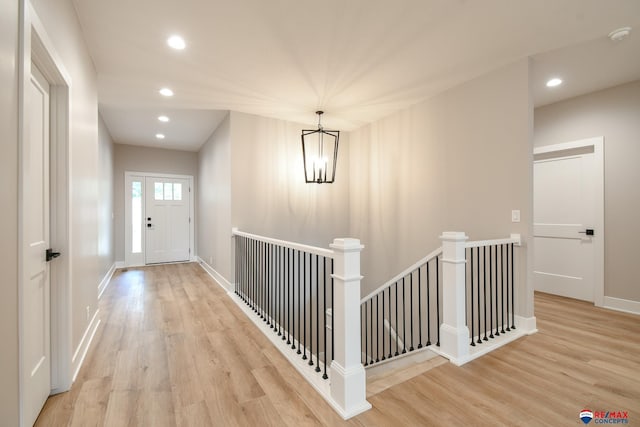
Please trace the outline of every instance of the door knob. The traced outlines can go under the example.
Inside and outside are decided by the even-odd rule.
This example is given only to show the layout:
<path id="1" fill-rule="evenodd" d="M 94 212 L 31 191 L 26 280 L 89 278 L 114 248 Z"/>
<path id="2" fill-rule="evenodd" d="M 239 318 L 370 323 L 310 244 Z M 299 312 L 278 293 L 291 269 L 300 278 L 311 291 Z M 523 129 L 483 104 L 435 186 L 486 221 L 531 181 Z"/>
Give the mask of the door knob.
<path id="1" fill-rule="evenodd" d="M 151 222 L 150 224 L 149 222 L 147 225 L 148 228 L 151 228 L 152 226 Z"/>
<path id="2" fill-rule="evenodd" d="M 59 252 L 54 252 L 53 249 L 50 248 L 46 250 L 46 262 L 48 262 L 55 258 L 59 257 L 62 254 Z"/>
<path id="3" fill-rule="evenodd" d="M 580 234 L 586 234 L 588 236 L 593 236 L 594 234 L 594 229 L 587 229 L 584 231 L 579 231 Z"/>

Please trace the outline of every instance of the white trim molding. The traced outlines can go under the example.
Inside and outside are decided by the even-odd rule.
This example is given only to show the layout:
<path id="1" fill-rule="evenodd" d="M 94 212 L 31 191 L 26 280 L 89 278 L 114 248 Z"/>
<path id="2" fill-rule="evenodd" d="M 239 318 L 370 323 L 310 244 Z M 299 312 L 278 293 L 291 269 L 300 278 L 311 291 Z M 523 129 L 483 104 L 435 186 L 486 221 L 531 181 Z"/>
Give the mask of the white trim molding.
<path id="1" fill-rule="evenodd" d="M 636 301 L 617 298 L 613 297 L 605 296 L 603 306 L 604 308 L 618 311 L 633 314 L 640 315 L 640 302 Z"/>
<path id="2" fill-rule="evenodd" d="M 116 268 L 116 264 L 114 263 L 107 272 L 100 283 L 98 287 L 98 298 L 99 300 L 102 296 L 104 292 L 110 283 L 112 277 L 115 272 Z"/>
<path id="3" fill-rule="evenodd" d="M 99 325 L 100 325 L 101 321 L 99 317 L 99 309 L 97 309 L 87 327 L 80 342 L 73 355 L 72 360 L 72 372 L 73 370 L 72 382 L 74 382 L 84 361 L 89 348 L 92 342 Z"/>
<path id="4" fill-rule="evenodd" d="M 202 267 L 212 278 L 216 282 L 224 289 L 228 292 L 234 292 L 234 285 L 225 278 L 211 266 L 198 256 L 196 259 L 197 261 Z"/>
<path id="5" fill-rule="evenodd" d="M 19 402 L 20 424 L 24 423 L 25 382 L 24 361 L 24 330 L 25 314 L 28 308 L 24 306 L 23 286 L 25 274 L 23 260 L 24 212 L 24 178 L 26 159 L 22 142 L 27 134 L 29 118 L 25 100 L 25 92 L 31 73 L 31 64 L 35 63 L 50 84 L 50 245 L 63 255 L 51 265 L 50 280 L 51 362 L 51 383 L 52 393 L 66 391 L 71 387 L 72 379 L 71 351 L 72 347 L 72 319 L 71 315 L 72 297 L 72 233 L 71 229 L 72 217 L 69 173 L 71 161 L 69 150 L 71 145 L 70 122 L 70 93 L 72 89 L 72 80 L 53 42 L 29 0 L 21 1 L 19 46 L 19 95 L 18 129 L 20 144 L 20 179 L 18 201 L 19 216 L 18 233 L 19 237 L 18 260 L 18 302 Z"/>

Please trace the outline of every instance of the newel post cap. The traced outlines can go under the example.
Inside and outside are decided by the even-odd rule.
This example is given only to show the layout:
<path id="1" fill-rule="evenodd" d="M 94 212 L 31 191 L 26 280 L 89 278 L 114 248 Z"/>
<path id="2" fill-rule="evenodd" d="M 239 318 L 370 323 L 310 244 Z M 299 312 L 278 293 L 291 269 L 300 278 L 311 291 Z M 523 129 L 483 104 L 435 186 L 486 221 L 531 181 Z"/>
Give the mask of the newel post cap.
<path id="1" fill-rule="evenodd" d="M 468 240 L 469 237 L 464 233 L 466 232 L 458 232 L 446 231 L 448 232 L 443 232 L 443 233 L 440 237 L 441 241 L 458 242 L 462 242 Z"/>
<path id="2" fill-rule="evenodd" d="M 342 252 L 359 252 L 364 249 L 364 245 L 361 245 L 359 239 L 351 238 L 336 238 L 330 246 L 331 249 Z"/>

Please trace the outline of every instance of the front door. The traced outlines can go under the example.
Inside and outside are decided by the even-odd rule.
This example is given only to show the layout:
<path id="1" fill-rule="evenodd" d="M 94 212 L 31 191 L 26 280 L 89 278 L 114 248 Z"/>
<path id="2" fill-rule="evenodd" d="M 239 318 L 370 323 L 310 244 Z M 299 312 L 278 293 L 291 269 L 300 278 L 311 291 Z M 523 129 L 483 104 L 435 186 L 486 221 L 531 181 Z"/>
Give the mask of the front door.
<path id="1" fill-rule="evenodd" d="M 600 255 L 596 245 L 603 239 L 603 229 L 596 226 L 599 188 L 596 158 L 594 151 L 596 147 L 587 145 L 575 148 L 564 149 L 535 154 L 534 162 L 534 288 L 540 291 L 592 302 L 594 301 L 594 291 L 597 279 L 597 265 L 603 261 L 596 258 Z"/>
<path id="2" fill-rule="evenodd" d="M 51 390 L 50 345 L 50 276 L 45 254 L 49 244 L 49 96 L 50 90 L 49 83 L 32 63 L 32 73 L 29 85 L 25 92 L 25 97 L 28 126 L 24 141 L 23 153 L 25 166 L 23 187 L 24 207 L 23 217 L 24 225 L 23 245 L 24 249 L 23 306 L 23 335 L 22 370 L 24 391 L 23 414 L 24 425 L 33 425 Z"/>
<path id="3" fill-rule="evenodd" d="M 190 259 L 190 195 L 189 180 L 185 179 L 165 177 L 145 177 L 145 213 L 143 222 L 145 231 L 145 263 L 148 264 L 187 261 Z"/>

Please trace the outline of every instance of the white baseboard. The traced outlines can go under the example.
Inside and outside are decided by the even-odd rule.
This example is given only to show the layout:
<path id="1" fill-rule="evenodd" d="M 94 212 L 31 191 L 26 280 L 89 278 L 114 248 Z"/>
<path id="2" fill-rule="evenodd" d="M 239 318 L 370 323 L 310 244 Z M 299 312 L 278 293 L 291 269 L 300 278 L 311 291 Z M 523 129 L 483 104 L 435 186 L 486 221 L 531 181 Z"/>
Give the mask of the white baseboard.
<path id="1" fill-rule="evenodd" d="M 605 296 L 603 308 L 639 315 L 640 313 L 640 302 L 636 301 L 628 300 Z"/>
<path id="2" fill-rule="evenodd" d="M 197 257 L 197 261 L 203 268 L 214 280 L 216 282 L 223 288 L 228 292 L 234 292 L 234 285 L 225 278 L 212 267 L 199 257 Z"/>
<path id="3" fill-rule="evenodd" d="M 538 332 L 536 324 L 536 318 L 532 317 L 526 318 L 515 315 L 515 323 L 516 327 L 510 331 L 497 336 L 492 339 L 474 347 L 469 346 L 469 353 L 459 357 L 454 357 L 442 351 L 441 348 L 434 346 L 429 347 L 433 352 L 447 358 L 453 364 L 457 366 L 461 366 L 469 362 L 489 353 L 522 337 L 534 334 Z"/>
<path id="4" fill-rule="evenodd" d="M 100 283 L 98 287 L 98 299 L 100 299 L 102 295 L 110 283 L 112 277 L 116 269 L 116 264 L 114 263 L 110 268 Z"/>
<path id="5" fill-rule="evenodd" d="M 530 317 L 526 318 L 516 315 L 515 316 L 515 322 L 516 328 L 521 330 L 527 335 L 531 335 L 538 332 L 537 327 L 537 320 L 535 316 Z"/>
<path id="6" fill-rule="evenodd" d="M 120 269 L 125 268 L 125 261 L 116 261 L 115 266 L 116 269 Z"/>
<path id="7" fill-rule="evenodd" d="M 97 309 L 82 338 L 72 358 L 72 370 L 73 374 L 72 379 L 72 383 L 75 382 L 76 378 L 83 363 L 93 338 L 101 321 L 99 317 L 99 309 Z"/>

